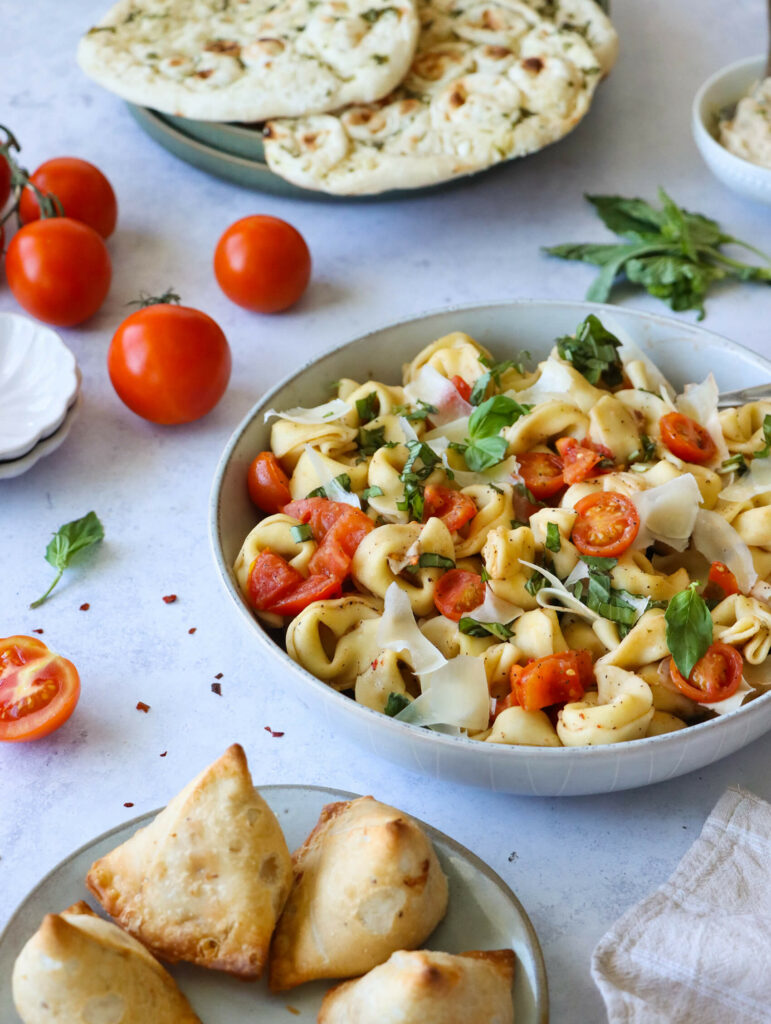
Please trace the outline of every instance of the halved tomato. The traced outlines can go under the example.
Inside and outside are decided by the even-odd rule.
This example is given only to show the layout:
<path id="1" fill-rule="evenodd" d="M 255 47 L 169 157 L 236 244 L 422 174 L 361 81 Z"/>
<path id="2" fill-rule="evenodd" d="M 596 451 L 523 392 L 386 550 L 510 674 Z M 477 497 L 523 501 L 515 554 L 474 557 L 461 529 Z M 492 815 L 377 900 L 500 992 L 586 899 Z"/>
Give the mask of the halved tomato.
<path id="1" fill-rule="evenodd" d="M 563 476 L 565 484 L 570 485 L 595 477 L 609 471 L 609 466 L 597 468 L 604 460 L 613 461 L 613 453 L 603 445 L 596 444 L 587 439 L 581 442 L 571 437 L 564 437 L 557 440 L 556 445 L 562 459 L 563 467 Z"/>
<path id="2" fill-rule="evenodd" d="M 704 592 L 705 599 L 721 601 L 726 597 L 740 592 L 734 573 L 723 562 L 714 561 L 711 565 L 708 576 L 707 585 Z"/>
<path id="3" fill-rule="evenodd" d="M 659 422 L 662 439 L 673 454 L 684 461 L 696 464 L 705 464 L 715 458 L 718 450 L 709 432 L 695 420 L 679 412 L 670 412 L 661 418 Z"/>
<path id="4" fill-rule="evenodd" d="M 617 557 L 629 548 L 639 531 L 640 521 L 636 507 L 630 499 L 617 492 L 609 491 L 590 494 L 576 503 L 575 510 L 578 514 L 573 527 L 571 539 L 581 554 L 598 557 Z"/>
<path id="5" fill-rule="evenodd" d="M 517 456 L 521 476 L 526 486 L 535 498 L 539 500 L 544 500 L 553 496 L 563 489 L 565 482 L 563 476 L 563 464 L 559 457 L 549 452 L 529 452 Z"/>
<path id="6" fill-rule="evenodd" d="M 485 585 L 480 576 L 471 572 L 455 569 L 451 569 L 440 578 L 435 586 L 434 601 L 435 605 L 441 614 L 454 621 L 458 621 L 465 615 L 484 602 Z"/>
<path id="7" fill-rule="evenodd" d="M 291 501 L 291 496 L 288 477 L 281 467 L 274 453 L 269 451 L 263 451 L 254 459 L 249 468 L 247 476 L 247 484 L 250 497 L 253 503 L 261 510 L 271 515 L 280 511 L 282 507 Z"/>
<path id="8" fill-rule="evenodd" d="M 727 644 L 718 642 L 711 645 L 705 654 L 694 666 L 687 681 L 683 676 L 671 658 L 670 663 L 670 676 L 677 689 L 692 700 L 702 703 L 712 703 L 721 701 L 733 695 L 739 687 L 743 673 L 743 660 L 741 654 L 733 647 Z"/>
<path id="9" fill-rule="evenodd" d="M 262 551 L 254 561 L 250 569 L 248 587 L 250 602 L 256 610 L 288 616 L 294 616 L 316 600 L 338 596 L 341 591 L 340 580 L 327 574 L 313 574 L 306 579 L 282 557 L 266 549 Z"/>
<path id="10" fill-rule="evenodd" d="M 518 704 L 528 711 L 538 710 L 556 704 L 580 700 L 586 690 L 593 682 L 591 654 L 585 650 L 571 651 L 542 656 L 523 667 L 515 664 L 510 671 L 510 680 L 512 691 Z"/>
<path id="11" fill-rule="evenodd" d="M 46 736 L 61 726 L 73 713 L 80 694 L 80 682 L 77 670 L 71 662 L 50 650 L 44 643 L 32 637 L 18 635 L 0 640 L 0 741 L 30 741 Z"/>
<path id="12" fill-rule="evenodd" d="M 476 504 L 470 496 L 448 487 L 430 484 L 425 487 L 423 521 L 425 522 L 432 517 L 438 517 L 444 522 L 450 532 L 458 531 L 476 515 L 478 510 Z"/>

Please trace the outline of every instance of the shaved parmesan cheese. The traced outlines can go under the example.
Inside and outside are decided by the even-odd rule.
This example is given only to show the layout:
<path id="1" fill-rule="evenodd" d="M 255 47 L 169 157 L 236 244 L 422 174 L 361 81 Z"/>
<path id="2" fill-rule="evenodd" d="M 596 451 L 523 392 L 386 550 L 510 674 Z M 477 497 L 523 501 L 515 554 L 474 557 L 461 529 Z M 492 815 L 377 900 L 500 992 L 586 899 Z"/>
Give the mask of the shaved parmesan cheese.
<path id="1" fill-rule="evenodd" d="M 406 395 L 414 405 L 421 401 L 438 409 L 430 414 L 433 425 L 438 426 L 461 417 L 467 417 L 473 412 L 473 407 L 463 399 L 452 382 L 442 375 L 431 365 L 425 363 L 413 380 L 404 389 Z"/>
<path id="2" fill-rule="evenodd" d="M 551 357 L 539 364 L 540 376 L 534 383 L 524 390 L 516 392 L 516 401 L 522 404 L 530 404 L 534 405 L 551 400 L 572 401 L 569 393 L 573 383 L 570 373 L 566 365 L 553 357 Z"/>
<path id="3" fill-rule="evenodd" d="M 757 496 L 771 491 L 771 457 L 764 458 L 753 458 L 749 464 L 749 472 L 738 478 L 721 492 L 720 497 L 730 501 L 747 501 Z"/>
<path id="4" fill-rule="evenodd" d="M 686 473 L 658 486 L 634 493 L 630 496 L 640 518 L 640 528 L 632 547 L 642 551 L 654 541 L 660 541 L 679 551 L 685 550 L 691 536 L 699 509 L 701 494 L 697 483 L 692 473 Z"/>
<path id="5" fill-rule="evenodd" d="M 749 592 L 749 596 L 753 597 L 757 600 L 766 603 L 766 604 L 771 603 L 771 585 L 767 582 L 758 580 L 753 586 Z"/>
<path id="6" fill-rule="evenodd" d="M 424 440 L 428 443 L 443 440 L 449 442 L 463 443 L 467 437 L 469 432 L 469 421 L 468 416 L 458 418 L 446 423 L 440 428 L 434 429 L 428 432 L 424 436 Z"/>
<path id="7" fill-rule="evenodd" d="M 754 690 L 743 676 L 736 692 L 730 697 L 722 701 L 711 703 L 700 703 L 699 706 L 707 708 L 721 715 L 737 710 L 749 694 L 755 692 Z"/>
<path id="8" fill-rule="evenodd" d="M 440 652 L 420 631 L 414 617 L 408 595 L 394 582 L 386 590 L 383 615 L 378 624 L 377 641 L 380 648 L 395 651 L 399 653 L 406 651 L 409 655 L 412 669 L 418 675 L 434 672 L 446 665 L 446 660 Z"/>
<path id="9" fill-rule="evenodd" d="M 466 615 L 479 623 L 498 623 L 507 624 L 522 615 L 524 610 L 518 606 L 497 596 L 489 585 L 484 586 L 485 595 L 484 601 Z"/>
<path id="10" fill-rule="evenodd" d="M 591 610 L 572 594 L 558 577 L 547 570 L 532 563 L 519 559 L 520 564 L 538 572 L 546 578 L 551 585 L 538 591 L 536 595 L 536 600 L 540 607 L 558 612 L 570 611 L 592 622 L 602 619 L 600 614 Z M 562 603 L 554 605 L 548 601 L 557 601 Z"/>
<path id="11" fill-rule="evenodd" d="M 634 595 L 624 590 L 622 597 L 623 601 L 634 609 L 636 614 L 636 619 L 639 619 L 647 609 L 651 600 L 646 596 L 640 595 Z"/>
<path id="12" fill-rule="evenodd" d="M 399 424 L 405 436 L 405 441 L 418 441 L 419 439 L 417 434 L 409 421 L 403 416 L 399 416 Z"/>
<path id="13" fill-rule="evenodd" d="M 420 677 L 424 692 L 395 717 L 399 720 L 416 725 L 427 726 L 436 725 L 455 726 L 472 731 L 487 729 L 489 718 L 489 690 L 483 660 L 464 655 L 454 658 L 435 671 Z"/>
<path id="14" fill-rule="evenodd" d="M 701 384 L 686 384 L 685 392 L 677 397 L 676 404 L 678 410 L 703 426 L 709 433 L 717 447 L 717 454 L 714 461 L 720 463 L 730 456 L 723 436 L 718 413 L 718 388 L 713 374 L 711 372 Z"/>
<path id="15" fill-rule="evenodd" d="M 574 568 L 565 580 L 565 586 L 569 588 L 578 582 L 589 577 L 589 567 L 584 561 L 579 560 Z"/>
<path id="16" fill-rule="evenodd" d="M 697 515 L 692 537 L 694 547 L 710 562 L 718 561 L 723 562 L 734 575 L 740 591 L 745 594 L 754 586 L 758 578 L 749 548 L 737 532 L 719 513 L 700 509 Z"/>
<path id="17" fill-rule="evenodd" d="M 656 365 L 635 342 L 629 333 L 612 315 L 604 313 L 602 317 L 603 325 L 622 343 L 619 352 L 623 363 L 638 361 L 643 363 L 651 390 L 655 392 L 663 391 L 662 398 L 670 403 L 675 395 L 675 390 Z"/>
<path id="18" fill-rule="evenodd" d="M 346 490 L 336 481 L 334 472 L 328 468 L 315 450 L 307 443 L 304 448 L 319 481 L 319 485 L 322 487 L 327 498 L 333 501 L 348 504 L 356 508 L 361 508 L 361 502 L 356 494 Z"/>
<path id="19" fill-rule="evenodd" d="M 352 406 L 340 399 L 335 399 L 318 406 L 309 408 L 298 407 L 283 411 L 271 409 L 265 412 L 264 417 L 265 422 L 272 417 L 278 417 L 282 419 L 302 424 L 319 424 L 336 420 L 342 418 L 352 411 Z"/>

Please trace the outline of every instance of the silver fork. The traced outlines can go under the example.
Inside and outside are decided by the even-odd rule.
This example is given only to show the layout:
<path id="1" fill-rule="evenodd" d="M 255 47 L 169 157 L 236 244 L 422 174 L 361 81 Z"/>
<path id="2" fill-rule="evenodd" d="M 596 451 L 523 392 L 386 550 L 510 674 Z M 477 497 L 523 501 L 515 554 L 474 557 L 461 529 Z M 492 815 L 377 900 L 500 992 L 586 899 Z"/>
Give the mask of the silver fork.
<path id="1" fill-rule="evenodd" d="M 750 402 L 764 400 L 771 400 L 771 382 L 746 388 L 723 392 L 718 395 L 718 408 L 725 408 Z"/>

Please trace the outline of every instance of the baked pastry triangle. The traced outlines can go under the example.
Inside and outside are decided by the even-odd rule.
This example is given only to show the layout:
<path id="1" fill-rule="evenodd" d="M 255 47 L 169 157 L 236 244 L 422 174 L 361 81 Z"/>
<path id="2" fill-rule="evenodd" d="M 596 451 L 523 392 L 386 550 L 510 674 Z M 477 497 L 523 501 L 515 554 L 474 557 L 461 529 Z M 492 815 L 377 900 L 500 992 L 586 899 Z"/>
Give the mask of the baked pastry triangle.
<path id="1" fill-rule="evenodd" d="M 172 978 L 144 947 L 114 924 L 97 916 L 83 901 L 58 914 L 47 915 L 36 933 L 29 939 L 16 960 L 12 978 L 13 999 L 23 1024 L 202 1024 Z"/>
<path id="2" fill-rule="evenodd" d="M 252 980 L 260 976 L 267 958 L 270 939 L 290 887 L 292 876 L 291 859 L 279 823 L 267 804 L 254 789 L 243 748 L 233 744 L 224 755 L 187 785 L 149 825 L 92 865 L 85 882 L 109 914 L 156 955 L 169 962 L 184 960 Z"/>
<path id="3" fill-rule="evenodd" d="M 326 805 L 316 826 L 293 857 L 296 878 L 274 936 L 270 959 L 270 988 L 279 992 L 313 979 L 354 977 L 385 961 L 396 950 L 420 946 L 447 911 L 448 885 L 431 843 L 421 827 L 407 815 L 370 797 Z"/>
<path id="4" fill-rule="evenodd" d="M 514 1014 L 512 995 L 515 955 L 511 950 L 481 952 L 477 951 L 454 955 L 443 952 L 421 950 L 395 952 L 387 962 L 375 968 L 362 978 L 339 985 L 326 994 L 318 1018 L 318 1024 L 450 1024 L 513 1024 Z"/>

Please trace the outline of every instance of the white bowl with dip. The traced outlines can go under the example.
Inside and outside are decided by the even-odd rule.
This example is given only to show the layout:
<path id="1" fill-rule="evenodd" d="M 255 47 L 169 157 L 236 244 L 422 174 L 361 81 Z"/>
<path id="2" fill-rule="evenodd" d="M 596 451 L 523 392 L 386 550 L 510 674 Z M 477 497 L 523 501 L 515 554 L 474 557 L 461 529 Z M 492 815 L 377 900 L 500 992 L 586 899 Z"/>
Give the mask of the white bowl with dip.
<path id="1" fill-rule="evenodd" d="M 759 55 L 733 63 L 713 74 L 699 89 L 694 99 L 692 111 L 692 129 L 695 141 L 706 163 L 715 176 L 730 189 L 748 198 L 771 205 L 771 169 L 755 164 L 732 153 L 718 141 L 718 122 L 722 111 L 735 106 L 738 101 L 748 94 L 752 86 L 764 77 L 766 60 L 766 55 Z"/>

